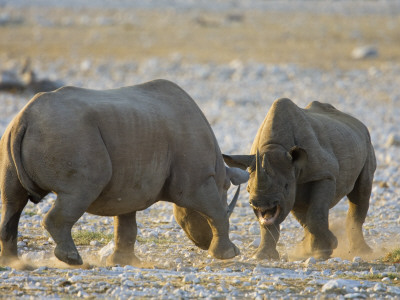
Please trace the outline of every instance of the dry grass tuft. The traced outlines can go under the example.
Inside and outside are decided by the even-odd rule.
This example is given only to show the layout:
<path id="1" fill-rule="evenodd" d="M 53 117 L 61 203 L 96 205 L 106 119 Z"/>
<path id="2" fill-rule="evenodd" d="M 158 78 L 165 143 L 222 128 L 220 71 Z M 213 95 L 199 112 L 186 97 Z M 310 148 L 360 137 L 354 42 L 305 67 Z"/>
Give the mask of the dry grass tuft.
<path id="1" fill-rule="evenodd" d="M 384 258 L 383 259 L 384 262 L 393 263 L 400 263 L 400 248 L 398 248 L 386 254 Z"/>
<path id="2" fill-rule="evenodd" d="M 111 241 L 112 237 L 113 239 L 113 234 L 107 234 L 99 232 L 95 232 L 84 230 L 80 231 L 74 232 L 73 231 L 72 236 L 77 246 L 78 245 L 90 245 L 90 242 L 96 240 L 94 241 L 98 241 L 101 244 L 106 244 Z"/>

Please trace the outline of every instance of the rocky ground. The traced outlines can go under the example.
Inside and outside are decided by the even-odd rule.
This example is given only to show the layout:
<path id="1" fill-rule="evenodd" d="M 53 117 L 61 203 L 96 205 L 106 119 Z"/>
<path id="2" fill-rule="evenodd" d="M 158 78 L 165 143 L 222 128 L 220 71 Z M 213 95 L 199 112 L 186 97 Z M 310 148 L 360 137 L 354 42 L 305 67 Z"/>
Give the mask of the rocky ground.
<path id="1" fill-rule="evenodd" d="M 248 202 L 247 192 L 243 189 L 231 221 L 231 238 L 241 251 L 241 255 L 231 260 L 223 261 L 214 259 L 191 243 L 173 219 L 171 204 L 161 202 L 137 214 L 139 231 L 136 252 L 143 262 L 143 267 L 124 266 L 105 267 L 104 260 L 113 246 L 109 242 L 113 232 L 112 219 L 85 214 L 72 230 L 85 263 L 82 268 L 70 267 L 57 261 L 53 255 L 54 243 L 39 223 L 57 197 L 52 193 L 38 205 L 28 204 L 23 213 L 20 224 L 19 249 L 21 258 L 34 266 L 34 271 L 0 268 L 0 297 L 5 298 L 147 298 L 255 298 L 339 298 L 400 298 L 399 263 L 385 262 L 385 255 L 400 247 L 400 68 L 397 37 L 392 32 L 399 20 L 397 2 L 368 1 L 352 14 L 347 2 L 338 1 L 304 5 L 283 2 L 217 1 L 216 7 L 204 0 L 198 3 L 170 1 L 176 9 L 150 1 L 146 5 L 118 0 L 119 12 L 106 1 L 95 1 L 92 7 L 72 8 L 75 2 L 48 8 L 45 1 L 38 1 L 37 6 L 25 7 L 24 1 L 0 2 L 2 6 L 1 23 L 0 70 L 20 70 L 26 56 L 31 56 L 32 66 L 40 77 L 61 80 L 66 84 L 99 89 L 111 88 L 139 83 L 157 78 L 164 78 L 176 82 L 194 98 L 210 122 L 224 153 L 239 154 L 249 152 L 253 138 L 272 102 L 278 97 L 289 97 L 301 107 L 314 100 L 328 102 L 362 120 L 369 127 L 378 162 L 370 208 L 364 227 L 365 236 L 374 253 L 367 257 L 353 257 L 348 255 L 343 225 L 347 207 L 346 198 L 330 212 L 331 228 L 339 238 L 339 247 L 328 261 L 317 261 L 313 258 L 296 256 L 296 244 L 303 238 L 300 226 L 290 215 L 281 226 L 282 234 L 277 248 L 283 257 L 280 261 L 258 261 L 251 258 L 259 242 L 259 228 Z M 125 50 L 99 50 L 103 37 L 118 33 L 121 27 L 150 33 L 131 45 L 135 51 L 130 57 Z M 0 128 L 1 132 L 32 95 L 27 91 L 23 93 L 0 93 Z M 247 20 L 261 20 L 261 12 L 268 16 L 275 33 L 264 37 L 275 43 L 274 48 L 255 43 L 259 37 L 251 31 Z M 290 35 L 297 25 L 287 25 L 283 29 L 276 24 L 285 13 L 298 20 L 297 26 L 308 30 L 308 35 L 301 31 L 308 44 Z M 375 43 L 366 59 L 356 59 L 351 51 L 358 46 Z M 164 42 L 152 37 L 164 26 L 170 35 Z M 242 38 L 230 39 L 230 34 L 244 29 Z M 186 47 L 180 48 L 173 44 L 186 36 Z M 368 19 L 381 21 L 372 28 L 363 23 Z M 200 37 L 212 36 L 210 50 Z M 69 35 L 71 31 L 78 37 L 93 37 L 79 42 Z M 320 21 L 320 27 L 307 24 L 311 17 Z M 168 28 L 174 18 L 179 26 Z M 160 19 L 160 8 L 168 12 Z M 216 40 L 225 41 L 226 47 L 221 46 Z M 264 50 L 272 55 L 261 55 Z M 319 46 L 309 42 L 315 39 Z M 69 44 L 59 37 L 65 36 Z"/>

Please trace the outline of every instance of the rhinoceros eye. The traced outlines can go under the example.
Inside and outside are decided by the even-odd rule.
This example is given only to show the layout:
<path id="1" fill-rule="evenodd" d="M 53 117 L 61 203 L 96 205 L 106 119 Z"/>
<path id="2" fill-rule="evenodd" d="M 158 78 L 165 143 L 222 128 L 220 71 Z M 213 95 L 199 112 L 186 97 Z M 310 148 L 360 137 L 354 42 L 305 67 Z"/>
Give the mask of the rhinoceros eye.
<path id="1" fill-rule="evenodd" d="M 288 183 L 286 183 L 284 187 L 287 192 L 289 185 L 288 187 Z"/>

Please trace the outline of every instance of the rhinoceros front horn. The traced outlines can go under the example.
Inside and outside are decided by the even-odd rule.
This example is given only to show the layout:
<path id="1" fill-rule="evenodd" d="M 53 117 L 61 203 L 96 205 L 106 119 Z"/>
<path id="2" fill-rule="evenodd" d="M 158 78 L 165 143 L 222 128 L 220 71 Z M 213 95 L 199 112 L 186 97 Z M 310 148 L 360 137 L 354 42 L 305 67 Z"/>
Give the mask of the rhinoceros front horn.
<path id="1" fill-rule="evenodd" d="M 233 198 L 228 207 L 227 214 L 228 214 L 228 218 L 230 217 L 236 205 L 240 191 L 240 185 L 238 185 L 238 187 Z"/>

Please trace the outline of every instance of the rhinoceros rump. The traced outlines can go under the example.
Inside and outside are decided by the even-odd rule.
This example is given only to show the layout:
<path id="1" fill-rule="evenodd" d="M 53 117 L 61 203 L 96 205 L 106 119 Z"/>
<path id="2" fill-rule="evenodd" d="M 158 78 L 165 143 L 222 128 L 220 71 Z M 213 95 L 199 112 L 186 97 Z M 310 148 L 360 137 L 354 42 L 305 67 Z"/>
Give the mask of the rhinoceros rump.
<path id="1" fill-rule="evenodd" d="M 328 219 L 329 209 L 335 206 L 346 194 L 349 200 L 349 207 L 346 224 L 351 253 L 363 253 L 372 251 L 364 240 L 362 229 L 368 210 L 374 172 L 376 168 L 376 161 L 368 130 L 359 120 L 337 110 L 331 105 L 313 101 L 305 109 L 301 109 L 288 99 L 278 99 L 273 104 L 257 133 L 251 149 L 251 155 L 224 155 L 225 162 L 229 165 L 251 170 L 248 188 L 250 195 L 250 203 L 259 221 L 261 230 L 261 243 L 255 255 L 258 258 L 279 258 L 276 246 L 280 232 L 280 224 L 291 211 L 305 230 L 305 237 L 302 244 L 305 255 L 313 255 L 320 258 L 328 258 L 337 246 L 337 239 L 329 229 Z"/>
<path id="2" fill-rule="evenodd" d="M 140 85 L 111 90 L 97 91 L 72 87 L 65 87 L 53 92 L 38 94 L 28 103 L 9 125 L 0 141 L 0 183 L 2 203 L 1 236 L 1 260 L 3 264 L 17 257 L 17 238 L 19 217 L 28 200 L 37 203 L 49 192 L 54 192 L 58 197 L 42 222 L 56 243 L 55 254 L 57 258 L 69 264 L 83 264 L 71 236 L 71 228 L 84 212 L 105 216 L 114 216 L 115 251 L 108 261 L 109 264 L 134 264 L 139 262 L 133 251 L 137 232 L 136 211 L 145 209 L 159 200 L 174 202 L 177 221 L 194 242 L 215 257 L 223 259 L 234 257 L 240 252 L 228 237 L 229 224 L 228 215 L 233 209 L 227 205 L 227 192 L 231 181 L 237 185 L 247 181 L 248 173 L 238 169 L 225 167 L 220 150 L 212 130 L 203 114 L 190 96 L 175 84 L 161 79 Z"/>

